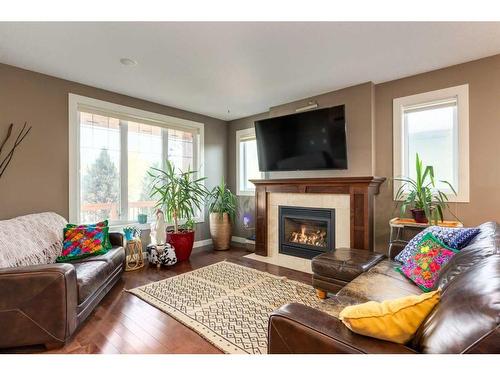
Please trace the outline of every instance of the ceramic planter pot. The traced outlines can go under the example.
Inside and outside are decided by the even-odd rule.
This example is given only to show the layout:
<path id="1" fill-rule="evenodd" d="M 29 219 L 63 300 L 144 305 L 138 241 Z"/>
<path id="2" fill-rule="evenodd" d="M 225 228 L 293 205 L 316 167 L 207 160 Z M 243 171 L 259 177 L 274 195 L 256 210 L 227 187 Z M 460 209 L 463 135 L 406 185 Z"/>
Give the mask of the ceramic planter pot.
<path id="1" fill-rule="evenodd" d="M 414 220 L 418 223 L 428 223 L 428 220 L 425 214 L 425 211 L 421 209 L 411 209 L 411 212 Z"/>
<path id="2" fill-rule="evenodd" d="M 189 259 L 193 248 L 194 241 L 194 237 L 195 231 L 183 231 L 178 233 L 171 232 L 167 232 L 167 243 L 171 244 L 174 247 L 176 255 L 178 261 L 183 261 Z"/>
<path id="3" fill-rule="evenodd" d="M 209 219 L 210 223 L 210 233 L 212 238 L 213 244 L 215 250 L 229 250 L 231 242 L 231 235 L 232 229 L 230 217 L 227 213 L 219 214 L 221 213 L 210 213 Z"/>

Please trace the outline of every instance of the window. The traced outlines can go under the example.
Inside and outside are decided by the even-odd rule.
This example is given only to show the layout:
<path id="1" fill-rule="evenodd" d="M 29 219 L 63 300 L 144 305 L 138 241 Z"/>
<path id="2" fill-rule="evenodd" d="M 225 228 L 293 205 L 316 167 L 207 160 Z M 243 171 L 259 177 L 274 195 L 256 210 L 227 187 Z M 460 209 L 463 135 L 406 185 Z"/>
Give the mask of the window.
<path id="1" fill-rule="evenodd" d="M 155 200 L 150 197 L 151 178 L 148 173 L 151 167 L 163 168 L 167 159 L 172 161 L 176 167 L 183 170 L 194 169 L 203 174 L 201 161 L 203 140 L 203 124 L 148 112 L 70 94 L 69 98 L 70 130 L 70 221 L 80 223 L 88 223 L 108 219 L 115 224 L 136 222 L 139 214 L 147 214 L 149 220 L 154 218 Z M 201 212 L 197 221 L 202 221 Z"/>
<path id="2" fill-rule="evenodd" d="M 249 180 L 263 178 L 263 173 L 259 172 L 256 137 L 254 128 L 241 130 L 236 132 L 237 175 L 237 195 L 254 195 L 255 187 Z"/>
<path id="3" fill-rule="evenodd" d="M 436 187 L 448 194 L 450 201 L 469 202 L 469 155 L 468 132 L 468 85 L 463 85 L 440 90 L 394 99 L 393 105 L 394 137 L 394 176 L 403 176 L 416 177 L 415 166 L 417 152 L 425 165 L 433 165 L 436 178 Z M 458 194 L 454 195 L 450 188 L 439 180 L 446 180 L 453 186 Z M 394 195 L 401 184 L 395 182 L 394 189 Z"/>

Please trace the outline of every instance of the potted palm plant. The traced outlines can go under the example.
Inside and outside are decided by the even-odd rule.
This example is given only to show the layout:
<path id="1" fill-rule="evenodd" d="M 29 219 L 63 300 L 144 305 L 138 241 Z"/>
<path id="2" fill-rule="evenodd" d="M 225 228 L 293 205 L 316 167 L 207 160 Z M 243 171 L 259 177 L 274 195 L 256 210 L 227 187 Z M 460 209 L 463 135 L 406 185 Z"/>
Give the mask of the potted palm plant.
<path id="1" fill-rule="evenodd" d="M 443 221 L 443 211 L 449 208 L 447 195 L 443 192 L 436 188 L 433 166 L 427 166 L 424 168 L 421 160 L 416 153 L 416 180 L 409 177 L 399 177 L 392 179 L 402 183 L 397 191 L 395 199 L 401 204 L 400 209 L 402 216 L 409 207 L 415 221 L 419 223 L 425 223 L 432 222 L 437 225 L 438 221 Z M 456 194 L 455 190 L 449 182 L 445 181 L 439 181 L 449 186 L 453 193 Z"/>
<path id="2" fill-rule="evenodd" d="M 235 196 L 226 185 L 223 177 L 220 184 L 212 189 L 208 196 L 209 208 L 210 233 L 212 238 L 213 244 L 215 250 L 227 250 L 230 248 L 232 225 L 234 221 L 237 210 L 237 201 Z"/>
<path id="3" fill-rule="evenodd" d="M 173 224 L 173 230 L 167 231 L 167 242 L 173 246 L 178 260 L 181 261 L 188 259 L 191 254 L 194 242 L 194 223 L 193 218 L 197 210 L 201 210 L 203 206 L 207 193 L 203 183 L 205 178 L 196 178 L 196 172 L 189 169 L 185 172 L 175 169 L 173 162 L 167 161 L 164 170 L 152 167 L 149 173 L 153 180 L 152 184 L 151 197 L 157 197 L 156 207 L 164 210 L 168 222 Z M 182 226 L 179 222 L 185 222 Z"/>

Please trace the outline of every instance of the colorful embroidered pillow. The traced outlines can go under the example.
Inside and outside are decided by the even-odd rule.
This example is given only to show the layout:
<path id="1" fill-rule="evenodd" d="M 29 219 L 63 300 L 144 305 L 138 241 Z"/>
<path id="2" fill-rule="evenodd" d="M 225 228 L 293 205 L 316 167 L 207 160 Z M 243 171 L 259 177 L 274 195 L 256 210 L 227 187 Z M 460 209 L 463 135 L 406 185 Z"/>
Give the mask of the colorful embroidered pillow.
<path id="1" fill-rule="evenodd" d="M 108 238 L 108 227 L 100 227 L 93 225 L 64 228 L 64 237 L 62 254 L 57 258 L 57 262 L 65 262 L 84 258 L 90 256 L 102 254 L 106 253 L 109 249 L 106 245 L 106 238 Z"/>
<path id="2" fill-rule="evenodd" d="M 395 260 L 405 264 L 409 258 L 415 255 L 418 251 L 417 246 L 422 239 L 426 234 L 431 233 L 439 240 L 451 248 L 460 250 L 469 244 L 472 239 L 479 234 L 480 230 L 479 228 L 450 228 L 435 226 L 430 226 L 419 233 L 412 239 L 409 242 L 405 247 L 395 258 Z"/>
<path id="3" fill-rule="evenodd" d="M 112 247 L 109 237 L 109 233 L 108 220 L 105 220 L 94 224 L 84 224 L 80 225 L 72 224 L 68 224 L 67 223 L 66 228 L 77 228 L 84 229 L 90 227 L 99 227 L 104 228 L 104 227 L 108 228 L 108 230 L 105 237 L 105 243 L 104 245 L 107 250 L 111 249 Z"/>
<path id="4" fill-rule="evenodd" d="M 423 290 L 427 292 L 431 291 L 435 289 L 440 271 L 458 251 L 447 246 L 436 238 L 432 233 L 427 233 L 417 247 L 419 251 L 402 266 L 395 269 L 410 279 Z"/>

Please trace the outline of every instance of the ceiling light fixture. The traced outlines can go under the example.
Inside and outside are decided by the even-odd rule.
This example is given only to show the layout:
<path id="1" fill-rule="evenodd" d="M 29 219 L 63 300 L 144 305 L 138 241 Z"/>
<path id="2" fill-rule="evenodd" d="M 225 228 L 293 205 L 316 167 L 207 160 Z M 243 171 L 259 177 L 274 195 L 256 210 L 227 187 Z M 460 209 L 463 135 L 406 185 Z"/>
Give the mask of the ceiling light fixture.
<path id="1" fill-rule="evenodd" d="M 121 58 L 120 61 L 121 64 L 127 66 L 134 66 L 138 65 L 138 62 L 132 59 L 128 58 Z"/>

